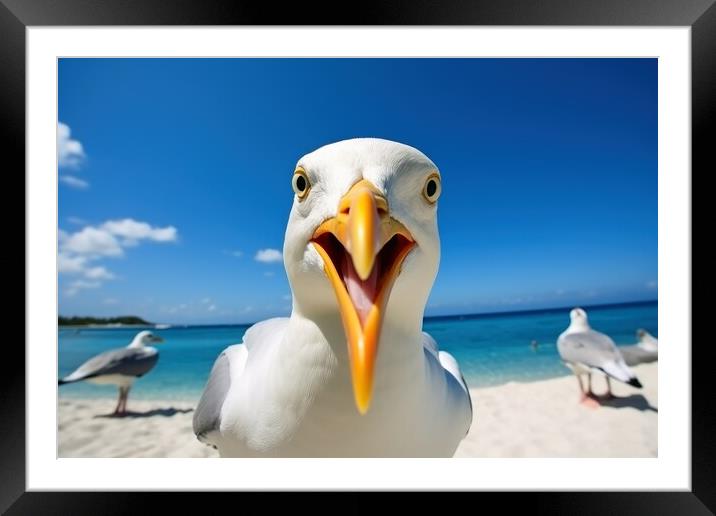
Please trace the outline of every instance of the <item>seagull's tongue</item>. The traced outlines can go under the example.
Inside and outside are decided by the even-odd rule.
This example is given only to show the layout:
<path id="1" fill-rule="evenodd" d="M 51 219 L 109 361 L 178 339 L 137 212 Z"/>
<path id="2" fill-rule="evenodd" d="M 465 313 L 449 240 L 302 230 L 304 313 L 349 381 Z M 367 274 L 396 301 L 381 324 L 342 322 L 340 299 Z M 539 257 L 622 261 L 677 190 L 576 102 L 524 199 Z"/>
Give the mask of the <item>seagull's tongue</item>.
<path id="1" fill-rule="evenodd" d="M 359 277 L 348 254 L 344 252 L 343 263 L 341 264 L 342 272 L 348 293 L 358 314 L 361 324 L 364 324 L 367 316 L 375 300 L 379 268 L 379 260 L 376 261 L 369 277 L 364 281 Z"/>

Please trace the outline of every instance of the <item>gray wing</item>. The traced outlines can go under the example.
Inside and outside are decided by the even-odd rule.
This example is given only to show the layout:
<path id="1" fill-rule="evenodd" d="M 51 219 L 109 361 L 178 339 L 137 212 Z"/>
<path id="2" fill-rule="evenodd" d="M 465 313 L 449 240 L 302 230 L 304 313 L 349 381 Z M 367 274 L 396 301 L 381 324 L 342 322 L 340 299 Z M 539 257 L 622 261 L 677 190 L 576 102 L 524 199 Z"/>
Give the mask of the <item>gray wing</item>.
<path id="1" fill-rule="evenodd" d="M 592 331 L 578 332 L 560 336 L 557 344 L 559 353 L 562 359 L 567 362 L 582 364 L 589 367 L 599 368 L 603 363 L 611 361 L 618 361 L 620 357 L 617 349 L 612 340 L 602 334 Z"/>
<path id="2" fill-rule="evenodd" d="M 138 377 L 142 376 L 151 370 L 157 363 L 159 354 L 155 349 L 145 348 L 121 348 L 104 352 L 88 360 L 72 373 L 59 381 L 59 384 L 75 382 L 95 377 L 116 374 Z"/>
<path id="3" fill-rule="evenodd" d="M 422 332 L 422 339 L 423 349 L 427 359 L 431 354 L 435 358 L 442 368 L 444 372 L 448 388 L 451 393 L 454 400 L 461 400 L 462 406 L 466 409 L 463 413 L 465 428 L 465 436 L 469 431 L 473 417 L 473 407 L 470 392 L 463 375 L 455 358 L 450 354 L 444 351 L 439 350 L 437 343 L 432 336 L 425 332 Z"/>
<path id="4" fill-rule="evenodd" d="M 219 429 L 221 418 L 221 410 L 228 391 L 230 386 L 230 376 L 229 359 L 225 352 L 222 352 L 215 362 L 210 373 L 208 381 L 196 408 L 193 417 L 193 429 L 194 433 L 200 441 L 204 442 L 207 435 L 211 432 Z"/>
<path id="5" fill-rule="evenodd" d="M 246 330 L 242 340 L 242 344 L 231 345 L 219 355 L 212 368 L 206 385 L 193 416 L 193 431 L 200 441 L 216 447 L 212 440 L 212 435 L 220 430 L 222 408 L 231 387 L 231 371 L 235 376 L 235 381 L 240 377 L 250 352 L 260 360 L 262 353 L 270 352 L 272 345 L 281 341 L 289 318 L 274 318 L 257 323 Z"/>
<path id="6" fill-rule="evenodd" d="M 640 364 L 653 362 L 658 360 L 658 352 L 646 350 L 637 345 L 632 345 L 628 346 L 624 346 L 620 347 L 620 351 L 627 365 L 632 366 Z"/>
<path id="7" fill-rule="evenodd" d="M 633 372 L 629 369 L 616 345 L 610 337 L 592 330 L 561 335 L 557 343 L 558 350 L 561 357 L 565 362 L 580 364 L 593 369 L 597 369 L 618 380 L 636 386 L 640 386 Z"/>

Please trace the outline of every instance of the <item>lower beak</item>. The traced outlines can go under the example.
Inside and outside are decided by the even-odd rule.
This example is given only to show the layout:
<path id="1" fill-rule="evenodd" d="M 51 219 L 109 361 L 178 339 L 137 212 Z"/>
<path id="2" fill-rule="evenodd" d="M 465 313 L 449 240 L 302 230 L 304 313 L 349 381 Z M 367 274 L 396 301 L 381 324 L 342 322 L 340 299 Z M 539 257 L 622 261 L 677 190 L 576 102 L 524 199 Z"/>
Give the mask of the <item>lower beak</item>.
<path id="1" fill-rule="evenodd" d="M 365 414 L 369 408 L 372 396 L 375 364 L 382 324 L 389 295 L 406 256 L 415 245 L 412 236 L 404 226 L 390 216 L 387 201 L 370 182 L 363 180 L 353 186 L 339 203 L 338 215 L 322 223 L 314 233 L 312 243 L 324 261 L 324 269 L 336 295 L 347 342 L 355 402 L 360 413 Z"/>

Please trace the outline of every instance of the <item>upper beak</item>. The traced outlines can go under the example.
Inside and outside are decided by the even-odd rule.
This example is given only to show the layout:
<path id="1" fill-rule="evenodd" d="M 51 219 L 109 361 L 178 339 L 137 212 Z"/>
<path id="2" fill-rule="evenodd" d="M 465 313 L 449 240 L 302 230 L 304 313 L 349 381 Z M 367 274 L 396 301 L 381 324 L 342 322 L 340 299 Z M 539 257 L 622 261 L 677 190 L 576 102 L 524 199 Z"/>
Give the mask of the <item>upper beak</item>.
<path id="1" fill-rule="evenodd" d="M 390 216 L 387 200 L 368 180 L 361 180 L 352 187 L 340 201 L 337 215 L 323 222 L 314 233 L 312 242 L 324 261 L 324 269 L 335 292 L 347 341 L 355 401 L 360 414 L 365 414 L 369 408 L 372 396 L 375 363 L 382 323 L 389 294 L 404 259 L 415 244 L 413 237 L 402 224 Z"/>
<path id="2" fill-rule="evenodd" d="M 151 340 L 155 343 L 159 343 L 164 342 L 164 339 L 161 337 L 157 335 L 153 335 Z"/>

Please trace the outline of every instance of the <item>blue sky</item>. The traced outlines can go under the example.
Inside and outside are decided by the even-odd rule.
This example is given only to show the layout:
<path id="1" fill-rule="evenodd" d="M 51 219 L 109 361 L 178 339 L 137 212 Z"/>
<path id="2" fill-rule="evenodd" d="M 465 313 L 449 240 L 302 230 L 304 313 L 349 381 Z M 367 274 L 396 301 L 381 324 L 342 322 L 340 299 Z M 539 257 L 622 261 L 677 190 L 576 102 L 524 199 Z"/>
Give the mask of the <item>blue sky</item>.
<path id="1" fill-rule="evenodd" d="M 281 260 L 277 260 L 293 195 L 290 180 L 297 158 L 325 144 L 347 138 L 374 136 L 405 142 L 425 152 L 440 168 L 444 187 L 438 211 L 442 248 L 441 267 L 426 310 L 428 316 L 657 299 L 657 63 L 656 59 L 205 59 L 62 59 L 59 63 L 59 306 L 61 315 L 139 315 L 156 322 L 191 323 L 249 322 L 290 312 L 290 291 Z"/>

